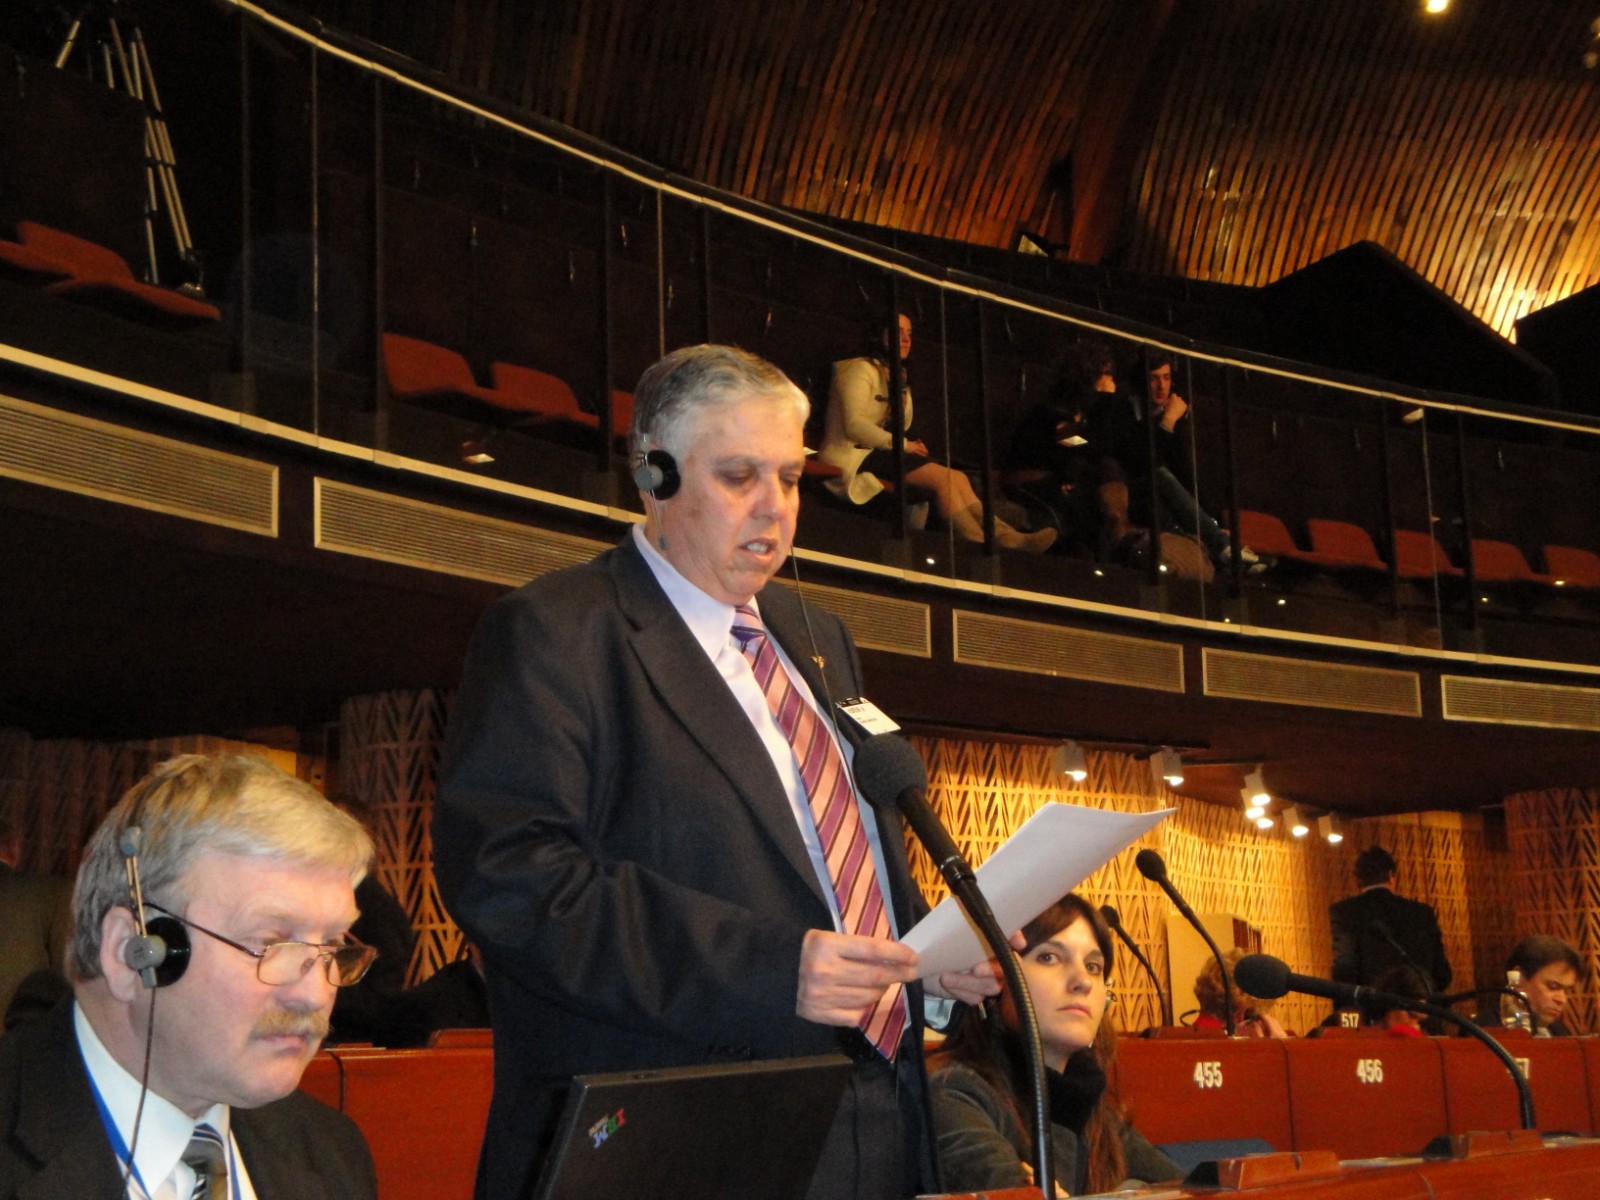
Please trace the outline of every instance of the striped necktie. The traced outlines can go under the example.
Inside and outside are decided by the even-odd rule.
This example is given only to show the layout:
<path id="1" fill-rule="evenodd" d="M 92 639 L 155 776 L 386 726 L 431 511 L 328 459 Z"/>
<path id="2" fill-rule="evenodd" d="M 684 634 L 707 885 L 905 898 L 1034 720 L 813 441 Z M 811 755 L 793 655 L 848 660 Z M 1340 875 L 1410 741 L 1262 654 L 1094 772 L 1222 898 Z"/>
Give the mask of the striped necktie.
<path id="1" fill-rule="evenodd" d="M 217 1130 L 206 1122 L 195 1126 L 191 1140 L 180 1158 L 194 1170 L 196 1178 L 191 1200 L 222 1200 L 227 1194 L 227 1168 L 222 1139 Z"/>
<path id="2" fill-rule="evenodd" d="M 757 613 L 748 604 L 737 606 L 730 634 L 749 662 L 775 720 L 787 738 L 796 759 L 841 916 L 841 927 L 847 933 L 887 938 L 892 935 L 872 856 L 849 776 L 841 754 L 825 725 L 795 686 L 782 665 Z M 896 984 L 887 989 L 860 1022 L 860 1028 L 883 1056 L 893 1060 L 907 1017 L 902 985 Z"/>

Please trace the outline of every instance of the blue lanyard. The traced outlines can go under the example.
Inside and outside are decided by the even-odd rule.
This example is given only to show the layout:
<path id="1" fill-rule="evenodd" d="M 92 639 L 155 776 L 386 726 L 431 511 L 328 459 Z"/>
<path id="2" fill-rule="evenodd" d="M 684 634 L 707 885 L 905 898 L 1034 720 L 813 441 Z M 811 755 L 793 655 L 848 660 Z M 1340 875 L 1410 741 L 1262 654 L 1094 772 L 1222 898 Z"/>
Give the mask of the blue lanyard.
<path id="1" fill-rule="evenodd" d="M 86 1071 L 100 1117 L 118 1162 L 126 1167 L 146 1197 L 151 1195 L 137 1167 L 132 1160 L 127 1143 L 110 1113 L 92 1073 Z"/>
<path id="2" fill-rule="evenodd" d="M 132 1160 L 127 1143 L 111 1114 L 91 1073 L 86 1070 L 99 1114 L 117 1160 L 129 1170 L 144 1196 L 148 1198 L 153 1195 Z M 224 1140 L 228 1163 L 229 1190 L 233 1200 L 241 1200 L 241 1192 L 231 1130 Z"/>

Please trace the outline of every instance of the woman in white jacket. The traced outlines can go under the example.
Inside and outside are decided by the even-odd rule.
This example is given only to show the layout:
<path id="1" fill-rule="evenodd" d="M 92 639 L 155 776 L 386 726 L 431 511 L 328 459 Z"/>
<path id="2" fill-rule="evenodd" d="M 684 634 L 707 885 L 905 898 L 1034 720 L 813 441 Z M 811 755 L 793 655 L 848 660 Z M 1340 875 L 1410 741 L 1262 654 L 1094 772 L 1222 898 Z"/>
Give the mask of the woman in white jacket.
<path id="1" fill-rule="evenodd" d="M 890 366 L 887 355 L 875 346 L 866 355 L 835 362 L 819 459 L 839 468 L 842 476 L 826 481 L 830 491 L 854 504 L 865 504 L 885 489 L 880 475 L 893 470 L 892 448 Z M 925 443 L 906 434 L 903 446 L 905 483 L 929 494 L 937 512 L 963 540 L 983 542 L 983 508 L 966 474 L 931 458 Z M 996 517 L 995 542 L 1003 548 L 1042 553 L 1057 539 L 1054 528 L 1024 534 Z M 901 364 L 908 360 L 912 344 L 912 321 L 906 314 L 897 316 Z M 902 387 L 904 429 L 909 430 L 913 414 L 911 389 Z M 887 350 L 887 330 L 881 340 Z"/>

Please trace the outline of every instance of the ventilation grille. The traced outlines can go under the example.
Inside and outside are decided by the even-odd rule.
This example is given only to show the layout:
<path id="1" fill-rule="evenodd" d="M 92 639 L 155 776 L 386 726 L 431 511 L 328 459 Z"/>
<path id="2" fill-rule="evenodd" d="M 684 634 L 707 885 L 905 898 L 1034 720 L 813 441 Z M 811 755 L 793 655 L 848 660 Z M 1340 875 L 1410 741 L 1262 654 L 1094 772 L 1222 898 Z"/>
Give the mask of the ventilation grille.
<path id="1" fill-rule="evenodd" d="M 0 395 L 0 475 L 101 499 L 271 537 L 277 537 L 277 467 Z"/>
<path id="2" fill-rule="evenodd" d="M 858 647 L 926 658 L 931 657 L 931 618 L 929 605 L 814 584 L 805 584 L 801 592 L 805 599 L 839 618 L 845 625 Z M 797 586 L 789 580 L 781 578 L 774 580 L 794 590 Z"/>
<path id="3" fill-rule="evenodd" d="M 954 611 L 954 662 L 1180 693 L 1185 689 L 1181 645 L 965 611 Z"/>
<path id="4" fill-rule="evenodd" d="M 1421 717 L 1420 678 L 1416 672 L 1325 663 L 1309 660 L 1209 648 L 1203 651 L 1204 693 L 1209 696 L 1413 717 Z"/>
<path id="5" fill-rule="evenodd" d="M 1600 731 L 1600 689 L 1547 684 L 1493 680 L 1445 675 L 1441 681 L 1443 716 L 1450 720 Z"/>
<path id="6" fill-rule="evenodd" d="M 315 544 L 323 549 L 460 576 L 516 586 L 552 570 L 587 562 L 608 546 L 595 540 L 574 537 L 317 478 Z"/>

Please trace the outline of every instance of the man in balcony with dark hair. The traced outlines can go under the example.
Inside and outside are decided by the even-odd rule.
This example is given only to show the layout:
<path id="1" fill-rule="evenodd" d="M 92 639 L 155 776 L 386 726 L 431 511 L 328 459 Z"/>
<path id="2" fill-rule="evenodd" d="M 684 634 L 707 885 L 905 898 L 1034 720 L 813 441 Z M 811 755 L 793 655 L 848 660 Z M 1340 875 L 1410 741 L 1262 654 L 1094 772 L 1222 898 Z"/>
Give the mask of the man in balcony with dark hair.
<path id="1" fill-rule="evenodd" d="M 1105 452 L 1111 454 L 1122 467 L 1129 481 L 1135 518 L 1144 516 L 1152 473 L 1164 519 L 1163 527 L 1191 536 L 1197 536 L 1215 565 L 1221 569 L 1229 563 L 1233 552 L 1229 535 L 1198 501 L 1193 466 L 1194 454 L 1189 404 L 1173 388 L 1174 357 L 1162 349 L 1153 349 L 1145 355 L 1148 368 L 1144 397 L 1136 395 L 1110 397 L 1103 405 L 1098 424 Z M 1240 560 L 1253 573 L 1265 568 L 1255 553 L 1247 547 L 1241 549 Z M 1154 457 L 1152 461 L 1144 422 L 1153 422 Z"/>

